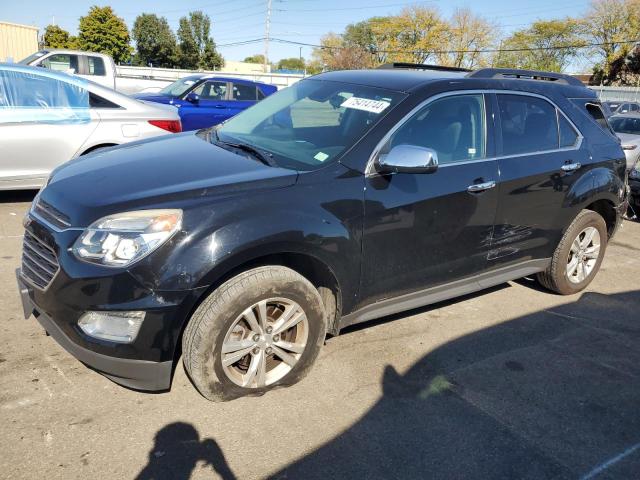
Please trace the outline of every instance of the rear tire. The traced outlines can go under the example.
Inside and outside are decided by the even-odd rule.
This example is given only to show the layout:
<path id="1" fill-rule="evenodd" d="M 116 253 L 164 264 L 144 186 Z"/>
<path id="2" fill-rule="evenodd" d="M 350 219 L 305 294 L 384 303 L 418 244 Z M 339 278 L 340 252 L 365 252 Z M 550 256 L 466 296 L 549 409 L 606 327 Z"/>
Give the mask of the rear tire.
<path id="1" fill-rule="evenodd" d="M 537 274 L 538 281 L 546 288 L 562 295 L 569 295 L 577 293 L 586 288 L 596 275 L 602 262 L 606 248 L 608 237 L 606 223 L 602 216 L 592 210 L 582 210 L 571 224 L 563 236 L 554 253 L 551 263 L 546 271 Z"/>
<path id="2" fill-rule="evenodd" d="M 183 362 L 187 372 L 198 391 L 210 401 L 225 401 L 248 395 L 260 395 L 271 389 L 296 383 L 308 373 L 324 341 L 327 327 L 325 312 L 319 292 L 307 279 L 289 268 L 278 266 L 267 266 L 249 270 L 230 279 L 210 294 L 195 311 L 186 328 L 183 337 Z"/>

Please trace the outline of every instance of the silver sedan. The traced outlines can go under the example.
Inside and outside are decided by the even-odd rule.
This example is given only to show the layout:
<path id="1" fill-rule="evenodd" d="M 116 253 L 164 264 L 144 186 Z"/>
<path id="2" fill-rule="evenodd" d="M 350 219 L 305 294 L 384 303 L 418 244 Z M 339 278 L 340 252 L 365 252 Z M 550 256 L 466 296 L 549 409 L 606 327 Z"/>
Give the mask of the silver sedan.
<path id="1" fill-rule="evenodd" d="M 627 164 L 627 170 L 631 171 L 637 163 L 640 158 L 640 114 L 636 113 L 623 114 L 615 115 L 609 118 L 609 122 L 612 128 L 616 133 L 621 142 L 622 147 L 625 153 Z"/>
<path id="2" fill-rule="evenodd" d="M 84 79 L 40 68 L 9 64 L 0 64 L 0 190 L 39 188 L 43 185 L 51 171 L 60 164 L 77 157 L 104 148 L 133 141 L 181 131 L 181 125 L 177 109 L 172 106 L 147 103 L 132 98 Z"/>

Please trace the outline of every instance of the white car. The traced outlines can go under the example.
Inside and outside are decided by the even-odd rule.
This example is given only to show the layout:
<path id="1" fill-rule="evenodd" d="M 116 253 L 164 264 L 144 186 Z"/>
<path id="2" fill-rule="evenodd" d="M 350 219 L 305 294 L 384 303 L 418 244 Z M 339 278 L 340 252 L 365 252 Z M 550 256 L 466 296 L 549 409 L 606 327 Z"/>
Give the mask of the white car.
<path id="1" fill-rule="evenodd" d="M 629 113 L 625 114 L 617 114 L 609 118 L 609 123 L 621 142 L 621 145 L 625 153 L 627 164 L 627 170 L 632 171 L 640 159 L 640 113 Z"/>
<path id="2" fill-rule="evenodd" d="M 166 134 L 180 132 L 182 128 L 177 109 L 172 106 L 139 101 L 84 79 L 45 69 L 11 64 L 0 64 L 0 190 L 40 188 L 53 169 L 64 162 L 98 149 Z"/>

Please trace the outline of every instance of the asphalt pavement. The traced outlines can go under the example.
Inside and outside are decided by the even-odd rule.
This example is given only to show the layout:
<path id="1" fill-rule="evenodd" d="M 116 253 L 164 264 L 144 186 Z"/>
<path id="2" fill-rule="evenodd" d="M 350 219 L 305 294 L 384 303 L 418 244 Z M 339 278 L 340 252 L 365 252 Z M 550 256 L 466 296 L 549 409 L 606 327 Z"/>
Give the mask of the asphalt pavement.
<path id="1" fill-rule="evenodd" d="M 511 282 L 483 292 L 348 329 L 338 337 L 329 339 L 310 375 L 298 385 L 262 396 L 218 404 L 207 402 L 192 387 L 181 365 L 177 368 L 170 393 L 147 394 L 124 389 L 81 364 L 45 335 L 34 319 L 23 319 L 13 271 L 19 266 L 22 236 L 21 222 L 33 193 L 0 193 L 0 479 L 213 478 L 234 479 L 413 479 L 631 479 L 640 477 L 640 223 L 626 222 L 608 249 L 602 268 L 592 285 L 580 295 L 562 297 L 546 292 L 530 280 Z"/>

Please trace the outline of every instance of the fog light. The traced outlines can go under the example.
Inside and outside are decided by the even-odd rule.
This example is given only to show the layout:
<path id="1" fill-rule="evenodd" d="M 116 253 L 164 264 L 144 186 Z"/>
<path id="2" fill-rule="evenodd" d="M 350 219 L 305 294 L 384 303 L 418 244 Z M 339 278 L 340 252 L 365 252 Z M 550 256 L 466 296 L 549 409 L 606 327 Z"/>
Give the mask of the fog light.
<path id="1" fill-rule="evenodd" d="M 95 338 L 121 343 L 130 343 L 134 341 L 138 333 L 145 316 L 145 311 L 127 311 L 123 312 L 115 311 L 91 311 L 84 314 L 78 321 L 79 327 L 88 335 Z"/>

